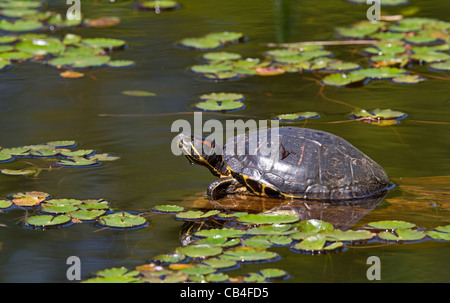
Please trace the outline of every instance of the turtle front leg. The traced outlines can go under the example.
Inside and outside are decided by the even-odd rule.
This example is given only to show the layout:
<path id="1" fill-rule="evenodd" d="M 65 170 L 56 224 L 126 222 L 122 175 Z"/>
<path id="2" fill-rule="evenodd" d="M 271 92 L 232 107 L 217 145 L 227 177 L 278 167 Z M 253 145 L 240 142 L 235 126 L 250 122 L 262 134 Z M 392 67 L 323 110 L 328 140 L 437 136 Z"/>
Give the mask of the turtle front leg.
<path id="1" fill-rule="evenodd" d="M 219 199 L 224 197 L 229 194 L 249 194 L 248 189 L 233 177 L 224 177 L 219 179 L 218 179 L 210 184 L 207 191 L 207 194 L 214 199 Z"/>

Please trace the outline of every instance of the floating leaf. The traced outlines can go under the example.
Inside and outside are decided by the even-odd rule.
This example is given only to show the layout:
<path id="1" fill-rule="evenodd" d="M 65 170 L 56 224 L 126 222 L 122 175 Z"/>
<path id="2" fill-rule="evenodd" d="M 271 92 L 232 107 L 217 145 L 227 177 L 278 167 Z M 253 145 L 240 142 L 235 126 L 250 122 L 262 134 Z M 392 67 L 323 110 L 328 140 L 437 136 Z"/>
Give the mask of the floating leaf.
<path id="1" fill-rule="evenodd" d="M 428 44 L 437 42 L 440 40 L 437 38 L 432 36 L 426 35 L 418 35 L 414 36 L 408 36 L 404 38 L 405 41 L 411 44 L 418 45 Z"/>
<path id="2" fill-rule="evenodd" d="M 327 240 L 330 241 L 359 241 L 368 240 L 374 237 L 375 234 L 370 232 L 366 230 L 358 230 L 354 231 L 350 230 L 348 231 L 334 230 L 333 231 L 329 231 L 323 232 L 323 235 L 325 235 Z"/>
<path id="3" fill-rule="evenodd" d="M 1 153 L 1 150 L 0 153 L 0 163 L 7 162 L 8 162 L 14 159 L 12 156 L 13 155 L 7 154 L 5 154 Z"/>
<path id="4" fill-rule="evenodd" d="M 238 60 L 242 58 L 242 57 L 240 54 L 228 52 L 210 52 L 206 53 L 201 57 L 209 61 L 214 61 L 218 62 L 232 60 Z"/>
<path id="5" fill-rule="evenodd" d="M 84 38 L 86 39 L 82 39 L 82 43 L 90 47 L 108 49 L 115 49 L 124 47 L 126 43 L 124 40 L 108 38 Z"/>
<path id="6" fill-rule="evenodd" d="M 170 10 L 178 8 L 179 4 L 175 1 L 169 0 L 157 0 L 155 1 L 145 1 L 137 3 L 137 8 L 143 10 L 154 10 L 158 12 L 161 10 Z"/>
<path id="7" fill-rule="evenodd" d="M 187 257 L 183 254 L 179 253 L 175 253 L 171 254 L 165 254 L 159 255 L 153 258 L 153 260 L 158 262 L 165 263 L 177 263 L 182 261 Z"/>
<path id="8" fill-rule="evenodd" d="M 405 70 L 393 67 L 382 67 L 378 68 L 370 68 L 357 70 L 352 72 L 352 75 L 361 75 L 369 78 L 378 79 L 387 79 L 397 77 L 407 73 L 407 71 Z"/>
<path id="9" fill-rule="evenodd" d="M 66 167 L 83 167 L 99 165 L 102 163 L 96 162 L 98 161 L 88 159 L 81 157 L 71 157 L 73 158 L 68 158 L 65 160 L 61 160 L 57 162 L 56 161 L 56 165 Z"/>
<path id="10" fill-rule="evenodd" d="M 214 273 L 212 274 L 206 275 L 205 278 L 207 282 L 224 282 L 228 280 L 229 276 L 227 274 L 221 273 Z"/>
<path id="11" fill-rule="evenodd" d="M 436 63 L 432 63 L 429 65 L 429 69 L 434 71 L 449 72 L 450 70 L 450 60 L 448 61 Z"/>
<path id="12" fill-rule="evenodd" d="M 111 213 L 113 214 L 104 215 L 100 217 L 98 222 L 102 225 L 109 227 L 122 228 L 130 228 L 143 226 L 147 223 L 146 219 L 138 215 L 134 215 L 130 213 L 126 212 Z"/>
<path id="13" fill-rule="evenodd" d="M 216 258 L 209 258 L 201 262 L 209 266 L 214 268 L 221 269 L 229 268 L 237 266 L 237 262 L 235 260 Z"/>
<path id="14" fill-rule="evenodd" d="M 60 225 L 65 224 L 71 221 L 70 217 L 66 215 L 59 215 L 55 216 L 49 215 L 36 215 L 25 218 L 25 223 L 32 226 L 45 228 L 46 227 L 54 227 Z"/>
<path id="15" fill-rule="evenodd" d="M 1 150 L 1 153 L 4 154 L 15 156 L 25 156 L 29 155 L 30 148 L 16 147 L 18 148 L 5 148 Z"/>
<path id="16" fill-rule="evenodd" d="M 259 249 L 244 247 L 239 247 L 234 249 L 226 251 L 222 253 L 221 258 L 233 260 L 243 262 L 252 262 L 267 261 L 276 259 L 280 256 L 277 253 L 269 251 Z"/>
<path id="17" fill-rule="evenodd" d="M 5 209 L 10 207 L 11 205 L 12 207 L 12 202 L 9 200 L 4 199 L 0 199 L 0 209 Z"/>
<path id="18" fill-rule="evenodd" d="M 243 39 L 244 35 L 242 33 L 236 32 L 230 32 L 224 31 L 226 32 L 216 32 L 208 34 L 204 37 L 207 39 L 212 39 L 217 40 L 224 44 L 236 42 L 242 39 Z"/>
<path id="19" fill-rule="evenodd" d="M 228 238 L 239 237 L 243 236 L 246 232 L 244 230 L 229 228 L 222 228 L 220 229 L 215 229 L 201 230 L 195 233 L 196 236 L 203 237 L 223 237 Z"/>
<path id="20" fill-rule="evenodd" d="M 427 235 L 432 238 L 438 240 L 443 240 L 450 241 L 450 225 L 445 225 L 447 226 L 439 226 L 434 229 L 435 230 L 429 231 L 428 230 Z"/>
<path id="21" fill-rule="evenodd" d="M 392 233 L 388 232 L 382 232 L 378 233 L 378 237 L 381 239 L 391 241 L 414 241 L 423 239 L 426 235 L 424 232 L 416 230 L 399 228 L 400 229 L 395 229 L 395 231 L 396 235 Z"/>
<path id="22" fill-rule="evenodd" d="M 265 282 L 265 278 L 261 275 L 256 273 L 250 273 L 243 278 L 244 282 L 251 283 L 258 283 Z"/>
<path id="23" fill-rule="evenodd" d="M 211 274 L 215 272 L 217 270 L 214 268 L 206 265 L 198 264 L 193 267 L 189 267 L 179 270 L 182 272 L 186 274 L 193 275 L 200 275 Z"/>
<path id="24" fill-rule="evenodd" d="M 104 154 L 96 154 L 89 156 L 88 157 L 89 160 L 102 161 L 114 161 L 120 159 L 120 157 L 111 155 L 106 153 L 102 153 Z"/>
<path id="25" fill-rule="evenodd" d="M 105 214 L 106 211 L 104 210 L 77 210 L 73 211 L 69 211 L 68 215 L 71 217 L 76 219 L 85 221 L 94 220 L 98 217 L 104 214 Z"/>
<path id="26" fill-rule="evenodd" d="M 367 223 L 366 227 L 364 228 L 371 229 L 392 230 L 399 228 L 406 229 L 413 228 L 417 226 L 415 224 L 403 221 L 391 220 L 387 220 L 385 221 L 379 221 Z"/>
<path id="27" fill-rule="evenodd" d="M 243 245 L 250 247 L 261 248 L 268 248 L 272 246 L 272 243 L 268 240 L 266 236 L 256 236 L 252 237 L 245 239 L 242 241 Z"/>
<path id="28" fill-rule="evenodd" d="M 184 207 L 176 205 L 158 205 L 153 208 L 153 211 L 164 213 L 176 213 L 180 212 L 184 210 Z"/>
<path id="29" fill-rule="evenodd" d="M 296 250 L 309 251 L 321 251 L 323 248 L 326 242 L 326 236 L 321 234 L 316 234 L 318 235 L 310 236 L 308 237 L 299 243 L 296 244 L 292 247 Z"/>
<path id="30" fill-rule="evenodd" d="M 320 118 L 320 114 L 316 112 L 297 112 L 299 113 L 283 114 L 278 115 L 275 117 L 277 120 L 286 121 L 295 121 L 309 119 L 315 119 Z"/>
<path id="31" fill-rule="evenodd" d="M 58 39 L 54 38 L 47 38 L 45 39 L 29 39 L 23 40 L 19 42 L 15 45 L 16 49 L 19 51 L 30 53 L 35 56 L 43 56 L 49 54 L 56 54 L 61 52 L 65 49 L 65 45 Z"/>
<path id="32" fill-rule="evenodd" d="M 389 109 L 377 109 L 379 108 L 372 110 L 371 112 L 376 118 L 381 119 L 401 119 L 407 116 L 406 114 L 400 111 Z"/>
<path id="33" fill-rule="evenodd" d="M 32 168 L 34 169 L 21 169 L 17 170 L 13 169 L 0 169 L 0 172 L 5 175 L 18 175 L 23 176 L 36 175 L 39 171 L 40 173 L 40 169 L 36 169 Z"/>
<path id="34" fill-rule="evenodd" d="M 11 22 L 5 19 L 1 19 L 3 20 L 0 20 L 0 30 L 14 32 L 24 32 L 37 30 L 42 29 L 43 25 L 40 21 L 21 19 L 14 21 Z"/>
<path id="35" fill-rule="evenodd" d="M 266 268 L 259 271 L 259 273 L 266 279 L 275 279 L 284 278 L 288 276 L 288 273 L 285 271 L 280 269 L 274 268 Z"/>
<path id="36" fill-rule="evenodd" d="M 440 62 L 450 60 L 450 55 L 445 53 L 439 52 L 420 52 L 413 54 L 411 57 L 412 59 L 418 61 L 428 63 Z"/>
<path id="37" fill-rule="evenodd" d="M 201 50 L 211 50 L 219 48 L 222 45 L 220 41 L 216 39 L 206 38 L 201 38 L 186 38 L 180 41 L 179 44 L 180 46 L 192 49 Z"/>
<path id="38" fill-rule="evenodd" d="M 122 94 L 130 96 L 143 97 L 147 97 L 156 96 L 156 94 L 152 92 L 139 90 L 128 90 L 126 91 L 122 91 Z"/>
<path id="39" fill-rule="evenodd" d="M 316 233 L 324 231 L 330 231 L 334 230 L 334 229 L 333 225 L 327 222 L 321 220 L 315 219 L 312 219 L 308 220 L 299 222 L 294 225 L 299 231 L 304 232 L 316 232 Z"/>
<path id="40" fill-rule="evenodd" d="M 87 199 L 89 200 L 84 200 L 83 199 L 82 204 L 77 204 L 78 207 L 83 210 L 105 210 L 110 208 L 108 207 L 110 207 L 108 202 L 102 199 Z"/>
<path id="41" fill-rule="evenodd" d="M 356 84 L 361 83 L 365 80 L 366 76 L 363 74 L 355 74 L 335 73 L 337 74 L 332 74 L 327 76 L 322 79 L 322 83 L 325 85 L 329 85 L 337 87 L 343 87 L 347 86 L 351 84 Z"/>
<path id="42" fill-rule="evenodd" d="M 241 101 L 245 99 L 245 97 L 243 94 L 235 93 L 229 93 L 221 92 L 219 93 L 215 93 L 203 94 L 198 97 L 198 98 L 202 100 L 221 101 Z"/>
<path id="43" fill-rule="evenodd" d="M 234 111 L 240 110 L 244 108 L 245 108 L 245 104 L 243 102 L 239 101 L 235 101 L 229 100 L 225 101 L 221 101 L 207 100 L 209 101 L 204 101 L 198 102 L 192 105 L 193 108 L 198 110 L 205 111 L 215 112 Z"/>
<path id="44" fill-rule="evenodd" d="M 118 68 L 125 67 L 130 67 L 135 65 L 136 64 L 135 61 L 129 60 L 112 60 L 114 61 L 110 61 L 106 64 L 110 67 Z"/>
<path id="45" fill-rule="evenodd" d="M 25 197 L 18 197 L 13 199 L 13 203 L 18 206 L 36 206 L 40 204 L 41 202 L 45 200 L 45 198 L 43 197 L 27 196 L 23 196 Z"/>
<path id="46" fill-rule="evenodd" d="M 54 59 L 49 60 L 48 63 L 49 65 L 60 68 L 60 67 L 73 68 L 89 68 L 100 67 L 104 65 L 110 61 L 110 57 L 106 56 L 102 56 L 90 55 L 85 54 L 83 55 L 72 55 L 68 56 L 68 55 L 58 57 Z"/>
<path id="47" fill-rule="evenodd" d="M 337 61 L 339 62 L 335 62 L 329 63 L 326 67 L 326 69 L 330 71 L 340 72 L 345 71 L 350 71 L 355 70 L 360 68 L 360 65 L 356 63 L 350 62 L 343 62 Z"/>
<path id="48" fill-rule="evenodd" d="M 74 147 L 76 145 L 76 141 L 70 140 L 62 140 L 58 141 L 53 141 L 47 142 L 47 144 L 58 148 L 67 148 Z"/>
<path id="49" fill-rule="evenodd" d="M 221 212 L 217 210 L 213 210 L 211 211 L 204 212 L 202 211 L 190 211 L 180 212 L 175 215 L 176 218 L 182 220 L 188 220 L 205 219 L 209 217 L 213 216 Z"/>
<path id="50" fill-rule="evenodd" d="M 292 225 L 286 224 L 274 224 L 272 225 L 261 225 L 247 230 L 246 233 L 250 235 L 288 235 L 296 232 L 296 230 L 292 229 Z"/>
<path id="51" fill-rule="evenodd" d="M 61 214 L 71 212 L 78 210 L 78 207 L 71 205 L 61 205 L 49 203 L 44 203 L 46 204 L 42 204 L 42 209 L 44 212 L 57 214 Z"/>
<path id="52" fill-rule="evenodd" d="M 109 17 L 102 17 L 95 19 L 87 19 L 83 20 L 83 23 L 88 26 L 93 27 L 109 27 L 117 25 L 121 22 L 120 18 L 112 16 L 107 16 Z"/>
<path id="53" fill-rule="evenodd" d="M 222 253 L 222 249 L 218 246 L 200 245 L 188 245 L 190 246 L 181 247 L 177 248 L 177 252 L 181 253 L 193 258 L 201 258 L 213 256 L 217 255 Z"/>

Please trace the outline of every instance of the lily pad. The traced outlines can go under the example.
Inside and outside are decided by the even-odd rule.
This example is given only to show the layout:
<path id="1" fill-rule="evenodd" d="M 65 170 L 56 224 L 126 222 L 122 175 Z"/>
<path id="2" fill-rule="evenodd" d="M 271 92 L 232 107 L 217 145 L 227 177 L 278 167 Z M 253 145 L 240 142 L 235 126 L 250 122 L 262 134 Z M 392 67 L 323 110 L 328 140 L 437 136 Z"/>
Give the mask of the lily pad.
<path id="1" fill-rule="evenodd" d="M 198 97 L 199 99 L 203 100 L 222 101 L 241 101 L 245 99 L 245 97 L 243 94 L 235 93 L 229 93 L 221 92 L 219 93 L 215 93 L 203 94 Z"/>
<path id="2" fill-rule="evenodd" d="M 221 269 L 236 267 L 237 266 L 237 262 L 234 260 L 218 258 L 214 257 L 215 258 L 208 258 L 201 263 L 203 263 L 209 266 L 214 268 Z"/>
<path id="3" fill-rule="evenodd" d="M 116 68 L 129 67 L 136 65 L 136 62 L 131 60 L 112 60 L 114 61 L 110 61 L 106 64 L 110 67 Z"/>
<path id="4" fill-rule="evenodd" d="M 178 2 L 170 0 L 156 0 L 154 1 L 145 1 L 137 3 L 137 8 L 141 10 L 154 10 L 158 12 L 161 10 L 170 10 L 177 9 L 179 6 Z"/>
<path id="5" fill-rule="evenodd" d="M 10 51 L 8 52 L 4 52 L 0 53 L 0 59 L 1 57 L 3 61 L 10 61 L 8 60 L 15 62 L 22 62 L 30 59 L 34 57 L 33 56 L 32 54 L 18 51 Z"/>
<path id="6" fill-rule="evenodd" d="M 349 71 L 355 70 L 360 68 L 360 65 L 356 63 L 350 62 L 333 62 L 328 64 L 327 64 L 326 68 L 327 70 L 336 72 Z"/>
<path id="7" fill-rule="evenodd" d="M 298 221 L 299 219 L 297 217 L 288 215 L 270 214 L 247 214 L 249 215 L 242 216 L 237 218 L 237 221 L 244 223 L 251 224 L 278 224 L 293 223 Z"/>
<path id="8" fill-rule="evenodd" d="M 147 222 L 147 220 L 141 216 L 132 214 L 127 212 L 119 212 L 101 216 L 98 221 L 101 225 L 109 227 L 118 228 L 129 228 L 140 227 L 144 226 Z"/>
<path id="9" fill-rule="evenodd" d="M 12 201 L 5 199 L 0 199 L 0 209 L 4 209 L 8 208 L 12 206 Z"/>
<path id="10" fill-rule="evenodd" d="M 393 83 L 400 84 L 416 84 L 425 81 L 426 79 L 418 75 L 404 75 L 402 76 L 396 77 L 391 80 Z"/>
<path id="11" fill-rule="evenodd" d="M 90 47 L 108 49 L 115 49 L 122 48 L 127 44 L 124 40 L 108 38 L 84 38 L 86 39 L 82 39 L 82 43 Z"/>
<path id="12" fill-rule="evenodd" d="M 163 213 L 176 213 L 180 212 L 184 210 L 184 207 L 176 205 L 158 205 L 153 208 L 153 211 Z"/>
<path id="13" fill-rule="evenodd" d="M 255 236 L 253 237 L 252 237 L 242 240 L 242 244 L 245 246 L 259 248 L 268 248 L 272 246 L 272 243 L 265 237 L 267 236 Z"/>
<path id="14" fill-rule="evenodd" d="M 255 262 L 268 261 L 276 259 L 280 256 L 277 253 L 260 249 L 245 247 L 239 247 L 234 249 L 223 252 L 220 256 L 220 258 L 233 260 L 241 262 Z"/>
<path id="15" fill-rule="evenodd" d="M 62 140 L 58 141 L 52 141 L 45 143 L 48 145 L 53 146 L 59 148 L 68 148 L 75 147 L 77 143 L 75 142 L 77 141 L 69 140 Z"/>
<path id="16" fill-rule="evenodd" d="M 102 164 L 98 162 L 97 161 L 88 159 L 81 157 L 76 156 L 74 157 L 68 158 L 64 160 L 61 160 L 55 163 L 56 165 L 64 167 L 86 167 L 100 165 Z"/>
<path id="17" fill-rule="evenodd" d="M 189 267 L 179 270 L 182 272 L 186 274 L 193 275 L 202 275 L 211 274 L 217 271 L 216 270 L 216 269 L 212 267 L 205 265 L 201 264 L 197 264 L 193 267 Z"/>
<path id="18" fill-rule="evenodd" d="M 297 231 L 294 229 L 292 229 L 292 225 L 288 224 L 274 224 L 270 225 L 261 225 L 247 230 L 246 233 L 249 235 L 287 235 L 295 233 Z"/>
<path id="19" fill-rule="evenodd" d="M 21 169 L 17 170 L 13 169 L 0 169 L 0 172 L 5 175 L 25 176 L 36 175 L 39 171 L 40 173 L 40 169 L 36 169 L 32 168 L 34 169 Z"/>
<path id="20" fill-rule="evenodd" d="M 393 67 L 382 67 L 378 68 L 370 68 L 357 70 L 352 72 L 352 75 L 362 75 L 369 78 L 376 79 L 387 79 L 397 77 L 407 73 L 407 71 L 405 70 Z"/>
<path id="21" fill-rule="evenodd" d="M 79 55 L 61 56 L 54 59 L 49 60 L 47 63 L 52 66 L 60 68 L 62 67 L 69 68 L 75 68 L 75 69 L 100 67 L 106 64 L 110 61 L 110 57 L 108 56 L 84 55 Z"/>
<path id="22" fill-rule="evenodd" d="M 177 263 L 182 261 L 185 260 L 186 256 L 184 254 L 180 253 L 175 253 L 171 254 L 166 254 L 158 255 L 153 258 L 154 261 L 164 263 L 162 264 L 171 263 Z"/>
<path id="23" fill-rule="evenodd" d="M 210 53 L 206 53 L 201 57 L 209 61 L 213 61 L 218 62 L 232 60 L 238 60 L 242 58 L 242 57 L 240 54 L 228 52 L 208 52 Z"/>
<path id="24" fill-rule="evenodd" d="M 19 19 L 15 21 L 9 21 L 5 19 L 1 19 L 3 20 L 0 20 L 0 30 L 12 32 L 24 32 L 33 31 L 41 29 L 44 26 L 41 22 L 33 20 Z"/>
<path id="25" fill-rule="evenodd" d="M 44 39 L 30 39 L 19 41 L 15 46 L 18 51 L 26 52 L 31 54 L 35 56 L 43 56 L 49 54 L 56 54 L 61 52 L 65 50 L 65 46 L 59 39 L 53 38 L 48 38 Z"/>
<path id="26" fill-rule="evenodd" d="M 224 31 L 226 32 L 216 32 L 208 34 L 204 37 L 207 39 L 214 39 L 220 41 L 220 43 L 225 44 L 233 43 L 243 39 L 244 35 L 242 33 L 236 32 L 230 32 Z"/>
<path id="27" fill-rule="evenodd" d="M 221 212 L 217 210 L 206 211 L 208 212 L 199 211 L 195 211 L 189 210 L 191 211 L 186 211 L 177 213 L 175 216 L 176 219 L 183 220 L 191 220 L 206 219 L 219 213 Z"/>
<path id="28" fill-rule="evenodd" d="M 415 241 L 423 239 L 426 235 L 423 231 L 408 229 L 399 228 L 394 230 L 395 234 L 388 232 L 382 232 L 378 233 L 378 237 L 383 240 L 394 241 Z"/>
<path id="29" fill-rule="evenodd" d="M 177 248 L 177 252 L 181 253 L 193 258 L 203 258 L 218 255 L 222 253 L 222 249 L 218 246 L 200 245 L 188 245 L 190 246 L 181 247 Z"/>
<path id="30" fill-rule="evenodd" d="M 376 235 L 366 230 L 358 230 L 354 231 L 352 230 L 346 231 L 336 230 L 332 230 L 334 231 L 329 231 L 323 232 L 323 235 L 325 235 L 327 240 L 330 241 L 363 241 L 371 239 Z"/>
<path id="31" fill-rule="evenodd" d="M 25 224 L 31 226 L 43 228 L 48 227 L 54 227 L 62 225 L 70 222 L 71 220 L 70 216 L 64 215 L 59 215 L 55 216 L 51 215 L 36 215 L 28 217 L 25 220 Z"/>
<path id="32" fill-rule="evenodd" d="M 439 52 L 420 52 L 413 54 L 411 57 L 412 59 L 421 62 L 429 63 L 440 62 L 450 60 L 450 55 L 445 53 Z"/>
<path id="33" fill-rule="evenodd" d="M 61 205 L 49 203 L 44 203 L 46 204 L 42 204 L 42 211 L 47 212 L 45 213 L 61 214 L 71 212 L 78 210 L 78 207 L 71 205 Z"/>
<path id="34" fill-rule="evenodd" d="M 227 274 L 221 273 L 212 273 L 214 274 L 209 274 L 205 276 L 206 281 L 209 282 L 224 282 L 228 280 L 229 276 Z"/>
<path id="35" fill-rule="evenodd" d="M 229 228 L 222 228 L 220 229 L 214 229 L 202 230 L 195 233 L 196 236 L 203 237 L 223 237 L 228 238 L 239 237 L 243 236 L 246 232 L 244 230 Z"/>
<path id="36" fill-rule="evenodd" d="M 214 112 L 224 112 L 241 110 L 241 109 L 245 108 L 245 104 L 243 102 L 230 100 L 223 101 L 207 100 L 209 101 L 204 101 L 198 102 L 192 105 L 193 108 L 197 110 L 203 111 Z"/>
<path id="37" fill-rule="evenodd" d="M 439 226 L 434 229 L 435 230 L 429 231 L 428 230 L 427 235 L 432 238 L 436 240 L 443 240 L 450 241 L 450 225 L 445 225 L 447 226 Z"/>
<path id="38" fill-rule="evenodd" d="M 334 226 L 331 224 L 327 222 L 321 220 L 315 219 L 309 219 L 311 220 L 302 221 L 295 224 L 294 225 L 299 231 L 304 232 L 314 232 L 318 233 L 324 231 L 330 231 L 334 230 Z"/>
<path id="39" fill-rule="evenodd" d="M 156 96 L 156 94 L 152 92 L 139 90 L 126 90 L 128 91 L 123 91 L 122 94 L 130 96 L 143 97 L 147 97 Z"/>
<path id="40" fill-rule="evenodd" d="M 106 153 L 102 153 L 104 154 L 95 154 L 88 156 L 89 161 L 90 160 L 99 161 L 114 161 L 120 159 L 120 157 L 111 155 Z"/>
<path id="41" fill-rule="evenodd" d="M 337 74 L 332 74 L 327 76 L 322 79 L 322 83 L 325 85 L 329 85 L 337 87 L 343 87 L 348 86 L 352 84 L 356 84 L 361 83 L 366 79 L 366 75 L 362 74 L 357 74 L 349 73 L 351 74 L 341 73 L 335 73 Z"/>
<path id="42" fill-rule="evenodd" d="M 104 210 L 76 210 L 74 211 L 69 211 L 68 215 L 73 218 L 76 219 L 86 221 L 94 220 L 98 218 L 100 216 L 104 214 L 105 214 L 106 211 Z"/>
<path id="43" fill-rule="evenodd" d="M 8 162 L 14 159 L 12 155 L 8 154 L 5 154 L 1 153 L 1 150 L 0 153 L 0 163 Z"/>
<path id="44" fill-rule="evenodd" d="M 222 44 L 219 40 L 210 38 L 199 37 L 201 38 L 186 38 L 180 41 L 179 44 L 181 46 L 190 49 L 201 50 L 205 51 L 206 50 L 213 50 L 218 48 L 222 46 Z"/>
<path id="45" fill-rule="evenodd" d="M 315 119 L 320 118 L 320 114 L 316 112 L 297 112 L 299 113 L 283 114 L 278 115 L 275 117 L 277 120 L 284 121 L 296 121 L 308 119 Z"/>
<path id="46" fill-rule="evenodd" d="M 1 150 L 0 151 L 2 154 L 5 154 L 13 156 L 25 156 L 29 155 L 30 149 L 31 148 L 18 147 L 16 148 L 4 148 Z"/>
<path id="47" fill-rule="evenodd" d="M 404 229 L 408 229 L 416 227 L 417 226 L 413 223 L 403 221 L 391 220 L 387 220 L 385 221 L 379 221 L 367 223 L 366 227 L 364 228 L 371 229 L 392 230 L 400 228 Z"/>
<path id="48" fill-rule="evenodd" d="M 446 72 L 450 72 L 450 60 L 448 61 L 435 63 L 431 63 L 429 66 L 429 69 L 435 71 Z"/>
<path id="49" fill-rule="evenodd" d="M 262 269 L 258 272 L 266 279 L 271 279 L 269 280 L 284 278 L 288 276 L 288 273 L 284 270 L 283 270 L 276 268 L 264 268 L 266 269 Z"/>

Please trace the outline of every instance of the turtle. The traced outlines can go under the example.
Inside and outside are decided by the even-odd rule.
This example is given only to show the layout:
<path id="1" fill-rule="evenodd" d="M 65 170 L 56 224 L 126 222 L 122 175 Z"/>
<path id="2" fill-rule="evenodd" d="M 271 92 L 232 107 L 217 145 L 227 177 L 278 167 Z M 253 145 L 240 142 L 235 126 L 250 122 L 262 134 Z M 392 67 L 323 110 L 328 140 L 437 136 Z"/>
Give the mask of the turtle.
<path id="1" fill-rule="evenodd" d="M 198 164 L 208 168 L 213 175 L 219 178 L 210 184 L 207 190 L 207 194 L 214 199 L 219 199 L 229 194 L 235 194 L 254 195 L 264 197 L 300 199 L 322 201 L 342 201 L 368 198 L 378 194 L 385 194 L 393 185 L 384 169 L 377 163 L 344 139 L 328 132 L 308 128 L 290 127 L 277 127 L 240 134 L 228 140 L 224 147 L 210 140 L 190 134 L 183 133 L 179 134 L 176 142 L 183 153 L 192 164 Z"/>

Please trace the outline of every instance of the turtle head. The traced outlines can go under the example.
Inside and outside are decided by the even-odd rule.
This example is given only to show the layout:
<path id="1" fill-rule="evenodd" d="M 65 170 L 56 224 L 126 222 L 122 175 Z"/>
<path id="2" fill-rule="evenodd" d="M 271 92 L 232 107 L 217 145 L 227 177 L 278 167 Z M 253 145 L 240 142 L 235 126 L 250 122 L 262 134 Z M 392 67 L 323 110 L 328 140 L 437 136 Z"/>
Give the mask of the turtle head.
<path id="1" fill-rule="evenodd" d="M 213 175 L 220 177 L 229 176 L 231 175 L 223 159 L 222 154 L 222 147 L 214 141 L 210 141 L 204 138 L 196 136 L 189 134 L 182 133 L 177 136 L 177 144 L 191 164 L 197 164 L 206 167 L 210 170 Z"/>

